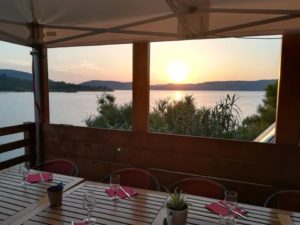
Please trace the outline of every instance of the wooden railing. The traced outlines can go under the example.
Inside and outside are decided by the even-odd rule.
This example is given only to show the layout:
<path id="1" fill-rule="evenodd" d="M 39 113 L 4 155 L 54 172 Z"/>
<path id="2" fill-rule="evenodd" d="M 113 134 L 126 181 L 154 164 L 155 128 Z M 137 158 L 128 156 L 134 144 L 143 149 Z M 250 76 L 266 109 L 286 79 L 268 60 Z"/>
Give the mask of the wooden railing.
<path id="1" fill-rule="evenodd" d="M 182 178 L 194 176 L 208 177 L 222 183 L 225 187 L 238 191 L 240 202 L 262 205 L 265 199 L 274 192 L 281 189 L 300 189 L 300 168 L 299 164 L 300 154 L 300 147 L 280 144 L 272 144 L 197 137 L 137 132 L 110 130 L 50 124 L 43 126 L 43 145 L 45 161 L 56 158 L 69 158 L 78 164 L 81 176 L 91 180 L 100 181 L 104 176 L 117 169 L 133 166 L 149 169 L 158 179 L 161 185 L 168 186 Z"/>
<path id="2" fill-rule="evenodd" d="M 15 134 L 23 132 L 24 134 L 24 139 L 23 139 L 0 145 L 0 154 L 18 149 L 19 148 L 25 147 L 25 151 L 24 155 L 18 156 L 14 158 L 8 158 L 7 160 L 0 162 L 0 170 L 17 164 L 22 162 L 29 161 L 30 161 L 31 166 L 34 162 L 34 158 L 35 136 L 35 124 L 33 123 L 25 123 L 25 124 L 7 127 L 0 128 L 0 139 L 2 136 Z"/>

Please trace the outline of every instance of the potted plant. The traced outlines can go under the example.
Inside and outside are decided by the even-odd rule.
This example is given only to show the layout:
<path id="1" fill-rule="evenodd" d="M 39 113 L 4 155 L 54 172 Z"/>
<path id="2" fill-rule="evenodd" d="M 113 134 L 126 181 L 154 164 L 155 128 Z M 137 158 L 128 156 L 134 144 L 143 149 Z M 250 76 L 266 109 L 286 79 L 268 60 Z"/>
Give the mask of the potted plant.
<path id="1" fill-rule="evenodd" d="M 185 225 L 186 223 L 188 212 L 188 204 L 185 199 L 185 195 L 182 193 L 183 192 L 176 189 L 175 188 L 174 193 L 167 192 L 169 193 L 169 197 L 166 203 L 167 213 L 167 221 L 168 225 Z"/>

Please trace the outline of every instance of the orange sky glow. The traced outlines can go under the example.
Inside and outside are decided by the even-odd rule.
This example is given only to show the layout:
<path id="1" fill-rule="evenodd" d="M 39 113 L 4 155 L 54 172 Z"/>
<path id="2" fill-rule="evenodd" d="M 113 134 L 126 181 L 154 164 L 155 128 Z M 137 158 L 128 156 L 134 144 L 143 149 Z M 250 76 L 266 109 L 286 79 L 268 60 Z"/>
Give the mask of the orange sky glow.
<path id="1" fill-rule="evenodd" d="M 227 38 L 225 39 L 201 40 L 151 43 L 151 57 L 150 78 L 151 84 L 174 83 L 197 83 L 209 81 L 276 79 L 278 76 L 280 63 L 281 43 L 281 39 L 268 40 L 246 39 Z M 67 48 L 56 48 L 48 50 L 48 58 L 49 78 L 53 80 L 78 83 L 90 80 L 111 80 L 127 82 L 132 80 L 132 44 L 126 45 L 117 45 Z M 13 69 L 31 72 L 31 63 L 30 48 L 17 46 L 0 41 L 0 68 L 7 69 Z"/>

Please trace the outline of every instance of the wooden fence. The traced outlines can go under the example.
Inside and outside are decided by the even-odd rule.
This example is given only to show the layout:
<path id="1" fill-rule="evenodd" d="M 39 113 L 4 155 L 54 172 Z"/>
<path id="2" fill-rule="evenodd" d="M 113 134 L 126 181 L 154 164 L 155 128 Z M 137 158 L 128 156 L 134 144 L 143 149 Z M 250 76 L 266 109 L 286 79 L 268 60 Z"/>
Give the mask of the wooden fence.
<path id="1" fill-rule="evenodd" d="M 12 151 L 19 148 L 25 147 L 25 154 L 14 158 L 10 158 L 6 161 L 0 162 L 0 170 L 17 164 L 26 161 L 30 161 L 31 165 L 32 165 L 34 161 L 35 133 L 35 124 L 33 123 L 27 123 L 25 124 L 0 128 L 0 139 L 2 136 L 16 134 L 22 132 L 24 132 L 24 137 L 23 139 L 0 145 L 0 154 L 6 152 Z"/>
<path id="2" fill-rule="evenodd" d="M 168 186 L 181 178 L 195 176 L 208 177 L 224 184 L 227 188 L 237 190 L 239 194 L 239 200 L 243 202 L 261 205 L 270 193 L 282 189 L 300 189 L 300 150 L 299 146 L 282 145 L 218 139 L 162 134 L 122 131 L 59 125 L 43 125 L 43 136 L 44 156 L 46 160 L 57 158 L 67 158 L 73 160 L 79 165 L 80 175 L 88 179 L 99 181 L 106 175 L 119 168 L 135 166 L 149 169 L 158 179 L 161 185 Z"/>

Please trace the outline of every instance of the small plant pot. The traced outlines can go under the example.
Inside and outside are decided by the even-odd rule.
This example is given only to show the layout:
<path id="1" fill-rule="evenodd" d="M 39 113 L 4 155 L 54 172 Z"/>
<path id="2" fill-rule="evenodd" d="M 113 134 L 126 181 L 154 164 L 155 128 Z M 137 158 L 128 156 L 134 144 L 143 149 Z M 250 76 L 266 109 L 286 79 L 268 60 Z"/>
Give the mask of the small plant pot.
<path id="1" fill-rule="evenodd" d="M 187 208 L 183 210 L 174 210 L 167 208 L 167 221 L 168 225 L 185 225 L 187 220 L 188 210 L 188 208 Z"/>
<path id="2" fill-rule="evenodd" d="M 62 199 L 63 191 L 61 190 L 56 191 L 52 191 L 48 189 L 48 191 L 47 189 L 49 201 L 50 203 L 50 207 L 57 207 L 62 205 Z"/>

